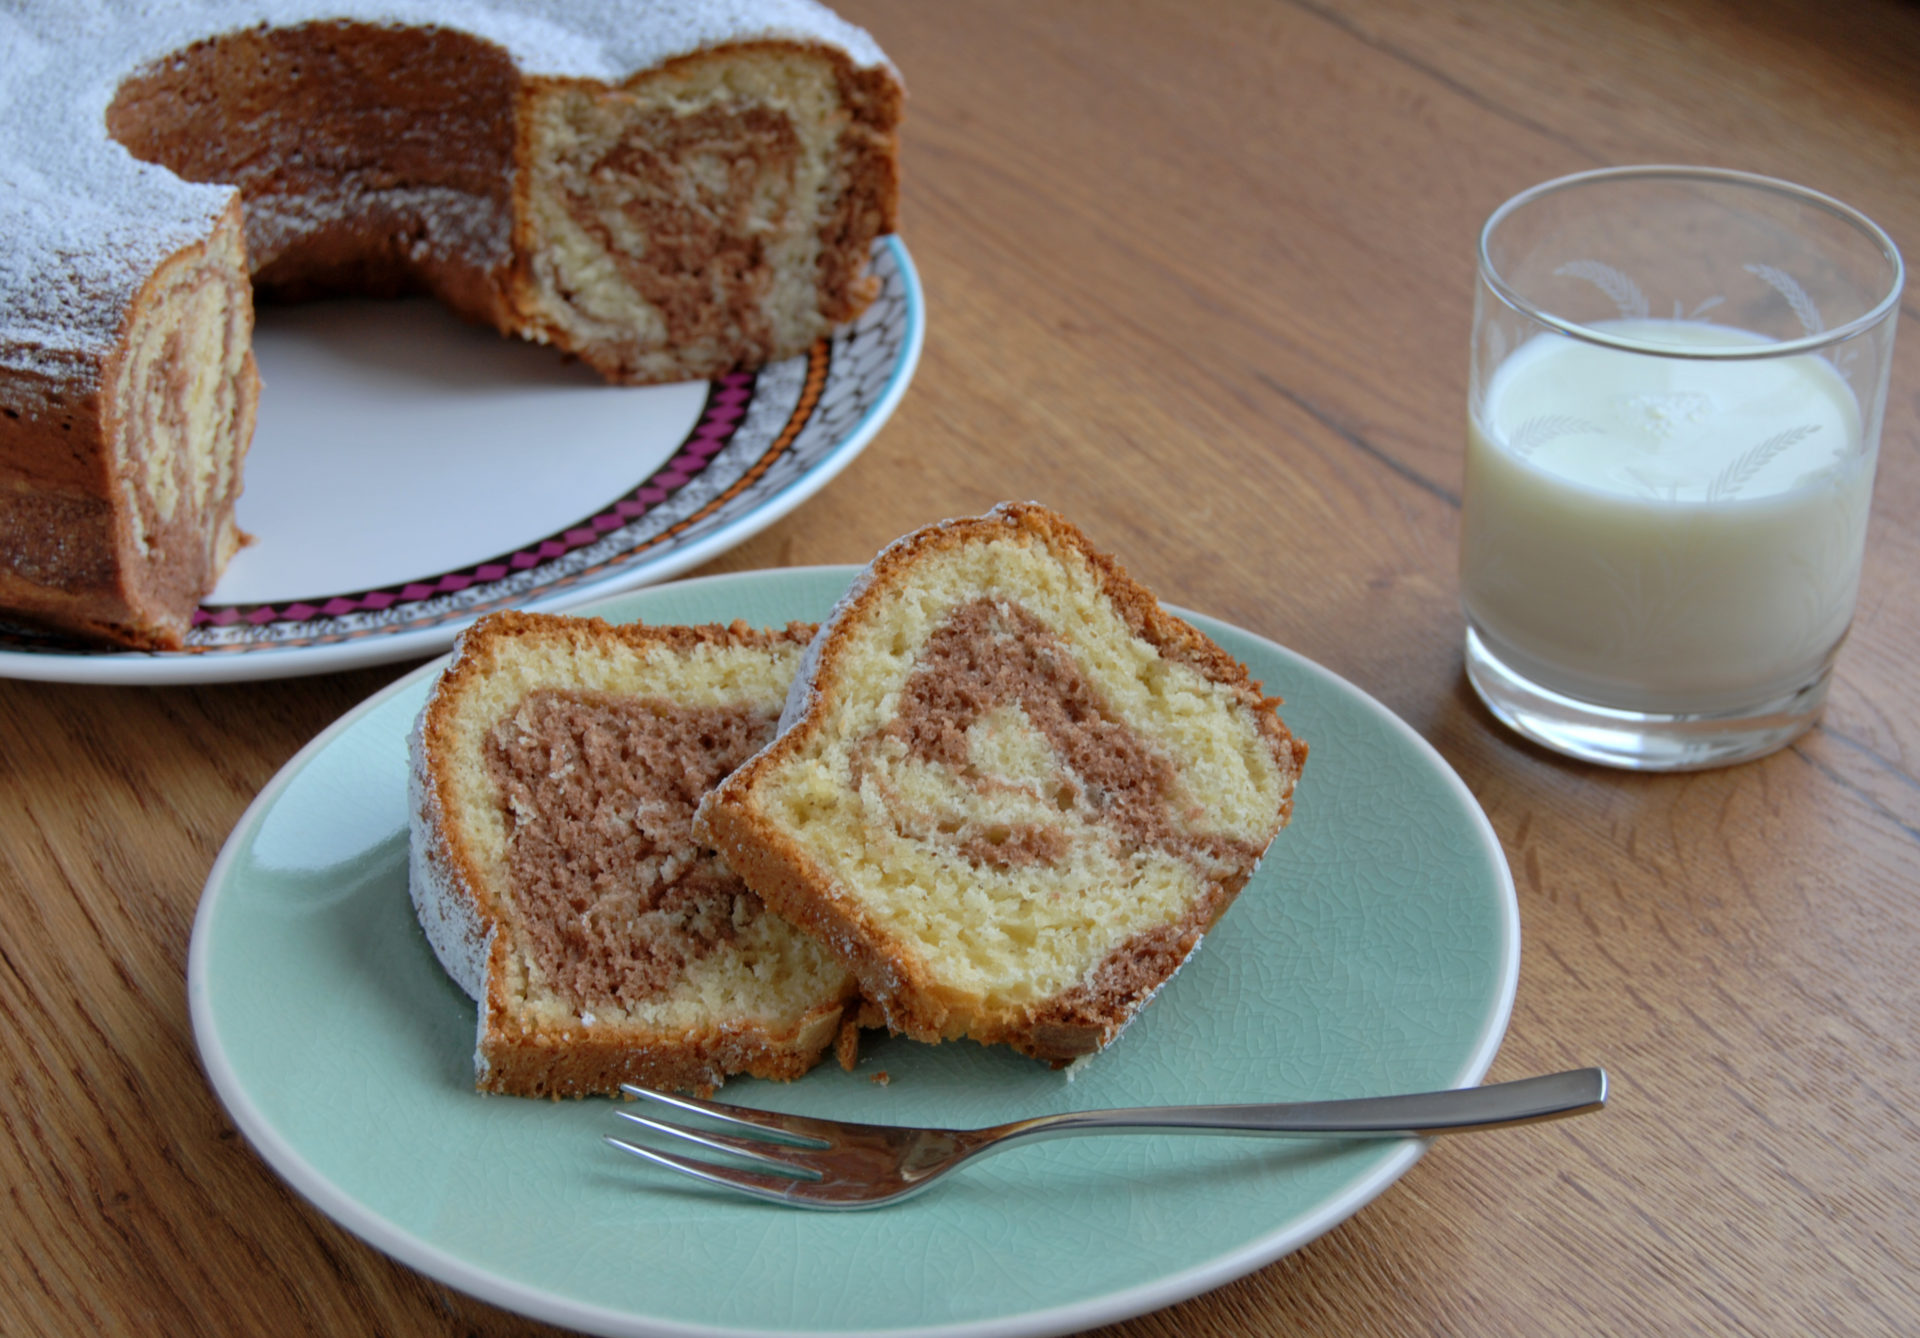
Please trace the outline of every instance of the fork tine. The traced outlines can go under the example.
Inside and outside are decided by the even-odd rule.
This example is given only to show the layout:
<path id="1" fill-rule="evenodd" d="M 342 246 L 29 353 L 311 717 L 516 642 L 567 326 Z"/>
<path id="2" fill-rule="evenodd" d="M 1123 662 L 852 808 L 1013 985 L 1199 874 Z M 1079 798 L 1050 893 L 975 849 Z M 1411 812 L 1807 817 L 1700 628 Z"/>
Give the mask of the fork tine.
<path id="1" fill-rule="evenodd" d="M 796 1175 L 817 1179 L 821 1172 L 803 1163 L 809 1149 L 799 1145 L 756 1138 L 742 1138 L 696 1130 L 668 1122 L 655 1120 L 621 1109 L 615 1109 L 615 1115 L 656 1133 L 763 1164 L 785 1168 Z"/>
<path id="2" fill-rule="evenodd" d="M 767 1174 L 742 1168 L 722 1167 L 636 1144 L 607 1134 L 603 1139 L 612 1146 L 660 1166 L 719 1187 L 733 1190 L 773 1202 L 792 1202 L 794 1189 L 813 1183 L 808 1180 Z"/>
<path id="3" fill-rule="evenodd" d="M 746 1127 L 820 1148 L 831 1147 L 837 1126 L 831 1122 L 724 1104 L 652 1089 L 629 1083 L 622 1085 L 622 1090 L 631 1095 L 728 1124 Z"/>

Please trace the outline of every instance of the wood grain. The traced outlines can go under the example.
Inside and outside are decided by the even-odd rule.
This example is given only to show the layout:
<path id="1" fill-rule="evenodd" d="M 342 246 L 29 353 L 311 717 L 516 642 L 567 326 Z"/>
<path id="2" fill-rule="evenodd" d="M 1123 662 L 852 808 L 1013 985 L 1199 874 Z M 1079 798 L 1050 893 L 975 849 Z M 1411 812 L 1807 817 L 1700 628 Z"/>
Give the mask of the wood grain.
<path id="1" fill-rule="evenodd" d="M 1920 8 L 1894 0 L 1483 0 L 975 0 L 943 5 L 844 0 L 905 71 L 910 89 L 903 226 L 929 296 L 929 342 L 912 391 L 876 443 L 817 498 L 710 569 L 859 561 L 912 525 L 1020 496 L 1058 506 L 1162 595 L 1287 643 L 1373 693 L 1440 748 L 1486 808 L 1516 874 L 1526 935 L 1518 1000 L 1494 1078 L 1595 1061 L 1610 1067 L 1616 1095 L 1601 1117 L 1440 1145 L 1389 1193 L 1316 1243 L 1222 1289 L 1104 1331 L 1116 1336 L 1920 1332 L 1920 1065 L 1912 1019 L 1920 955 L 1920 301 L 1904 303 L 1860 608 L 1824 726 L 1781 755 L 1740 768 L 1680 777 L 1629 777 L 1558 760 L 1500 731 L 1464 686 L 1454 570 L 1473 238 L 1484 215 L 1515 190 L 1566 170 L 1637 161 L 1703 161 L 1789 177 L 1856 203 L 1920 254 Z M 278 683 L 155 690 L 0 683 L 0 1172 L 8 1202 L 0 1258 L 0 1333 L 525 1335 L 549 1332 L 394 1265 L 305 1206 L 239 1140 L 200 1077 L 186 1014 L 184 964 L 196 897 L 222 840 L 254 794 L 305 741 L 404 667 Z"/>

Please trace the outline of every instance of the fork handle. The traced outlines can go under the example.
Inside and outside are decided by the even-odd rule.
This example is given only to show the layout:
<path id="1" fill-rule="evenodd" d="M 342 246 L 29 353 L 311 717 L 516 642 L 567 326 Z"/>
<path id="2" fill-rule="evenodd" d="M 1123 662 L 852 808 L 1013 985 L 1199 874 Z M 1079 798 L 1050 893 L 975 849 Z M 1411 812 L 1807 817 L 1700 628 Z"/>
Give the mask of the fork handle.
<path id="1" fill-rule="evenodd" d="M 1600 1108 L 1607 1098 L 1607 1079 L 1603 1068 L 1587 1068 L 1479 1087 L 1392 1096 L 1293 1103 L 1146 1107 L 1069 1113 L 1016 1122 L 990 1131 L 1001 1138 L 1040 1138 L 1084 1133 L 1171 1130 L 1238 1135 L 1409 1138 L 1512 1126 L 1561 1118 Z"/>

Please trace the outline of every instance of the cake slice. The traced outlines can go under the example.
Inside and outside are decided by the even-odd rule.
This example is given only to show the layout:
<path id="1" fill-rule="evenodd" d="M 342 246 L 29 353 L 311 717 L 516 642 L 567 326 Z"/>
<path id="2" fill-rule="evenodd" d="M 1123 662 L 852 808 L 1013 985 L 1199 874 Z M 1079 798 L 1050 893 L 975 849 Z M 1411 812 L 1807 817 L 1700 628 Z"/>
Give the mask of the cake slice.
<path id="1" fill-rule="evenodd" d="M 810 1069 L 831 1045 L 857 994 L 851 977 L 821 945 L 774 914 L 689 830 L 694 807 L 707 789 L 770 739 L 812 625 L 761 633 L 745 626 L 651 627 L 511 612 L 486 617 L 464 634 L 411 736 L 411 893 L 419 921 L 444 969 L 478 1002 L 477 1088 L 532 1097 L 616 1092 L 622 1082 L 708 1093 L 734 1073 L 789 1080 Z"/>
<path id="2" fill-rule="evenodd" d="M 693 827 L 773 908 L 831 945 L 890 1029 L 927 1041 L 966 1036 L 1061 1064 L 1104 1047 L 1189 957 L 1241 889 L 1288 816 L 1304 752 L 1245 668 L 1198 631 L 1170 614 L 1067 521 L 1040 506 L 1006 504 L 985 516 L 935 524 L 889 546 L 854 584 L 811 644 L 774 742 L 703 799 Z"/>

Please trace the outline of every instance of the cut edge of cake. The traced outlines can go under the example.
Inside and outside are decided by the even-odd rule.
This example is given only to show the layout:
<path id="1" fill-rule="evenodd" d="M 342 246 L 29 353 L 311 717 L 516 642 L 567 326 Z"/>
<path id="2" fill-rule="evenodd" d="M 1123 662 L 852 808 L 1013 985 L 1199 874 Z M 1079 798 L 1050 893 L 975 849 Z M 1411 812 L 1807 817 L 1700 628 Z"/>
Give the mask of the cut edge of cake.
<path id="1" fill-rule="evenodd" d="M 190 628 L 193 609 L 246 539 L 234 519 L 242 467 L 253 432 L 261 383 L 250 344 L 253 321 L 238 199 L 234 199 L 206 238 L 186 246 L 154 269 L 127 310 L 121 344 L 104 364 L 98 383 L 77 396 L 48 377 L 16 388 L 0 425 L 0 610 L 57 630 L 149 650 L 178 650 Z"/>
<path id="2" fill-rule="evenodd" d="M 898 197 L 897 130 L 904 94 L 888 67 L 859 68 L 842 51 L 818 44 L 743 42 L 683 56 L 614 84 L 550 77 L 529 79 L 521 98 L 514 234 L 513 332 L 576 354 L 612 382 L 651 382 L 706 378 L 800 353 L 864 310 L 879 290 L 867 260 L 874 240 L 893 229 Z"/>

